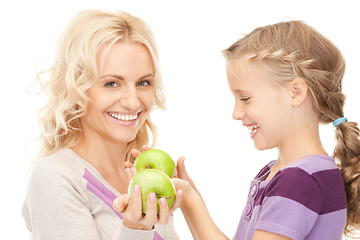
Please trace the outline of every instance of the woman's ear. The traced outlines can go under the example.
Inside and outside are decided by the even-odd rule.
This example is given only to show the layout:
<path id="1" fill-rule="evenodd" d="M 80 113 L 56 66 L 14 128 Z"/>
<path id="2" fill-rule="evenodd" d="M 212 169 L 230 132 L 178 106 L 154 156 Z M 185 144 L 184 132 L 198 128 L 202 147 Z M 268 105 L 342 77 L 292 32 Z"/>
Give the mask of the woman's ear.
<path id="1" fill-rule="evenodd" d="M 288 89 L 289 91 L 290 98 L 292 105 L 296 107 L 297 106 L 301 105 L 305 100 L 307 96 L 308 86 L 304 78 L 296 78 L 291 81 Z"/>

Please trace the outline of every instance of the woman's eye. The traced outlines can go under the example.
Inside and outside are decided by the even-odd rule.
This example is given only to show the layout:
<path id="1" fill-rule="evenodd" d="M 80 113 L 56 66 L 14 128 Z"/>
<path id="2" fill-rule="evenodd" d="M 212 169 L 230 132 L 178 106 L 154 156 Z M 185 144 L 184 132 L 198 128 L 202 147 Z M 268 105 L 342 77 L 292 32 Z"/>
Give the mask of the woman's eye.
<path id="1" fill-rule="evenodd" d="M 112 81 L 113 82 L 109 82 L 105 83 L 105 87 L 114 88 L 112 87 L 117 87 L 118 85 L 116 82 Z"/>
<path id="2" fill-rule="evenodd" d="M 141 86 L 147 86 L 151 85 L 151 82 L 147 80 L 142 81 L 138 82 L 138 84 L 136 85 Z"/>

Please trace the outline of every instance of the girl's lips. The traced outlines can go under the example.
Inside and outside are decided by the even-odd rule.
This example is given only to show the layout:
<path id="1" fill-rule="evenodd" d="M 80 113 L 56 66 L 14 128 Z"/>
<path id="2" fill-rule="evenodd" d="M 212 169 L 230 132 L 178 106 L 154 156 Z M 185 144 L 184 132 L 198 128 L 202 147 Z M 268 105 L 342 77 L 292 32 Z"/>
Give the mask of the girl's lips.
<path id="1" fill-rule="evenodd" d="M 250 131 L 250 137 L 253 138 L 254 138 L 260 127 L 258 124 L 252 124 L 250 125 L 246 125 L 247 127 Z"/>

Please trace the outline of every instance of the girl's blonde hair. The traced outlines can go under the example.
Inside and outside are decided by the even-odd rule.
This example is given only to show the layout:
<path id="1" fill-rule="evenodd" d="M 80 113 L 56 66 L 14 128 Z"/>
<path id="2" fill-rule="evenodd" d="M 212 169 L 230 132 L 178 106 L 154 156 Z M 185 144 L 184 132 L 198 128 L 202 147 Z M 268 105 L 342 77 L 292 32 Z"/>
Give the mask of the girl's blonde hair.
<path id="1" fill-rule="evenodd" d="M 311 95 L 314 109 L 318 116 L 319 122 L 324 123 L 330 123 L 339 118 L 344 116 L 343 109 L 345 101 L 345 96 L 342 92 L 342 81 L 345 70 L 345 62 L 341 52 L 337 49 L 335 45 L 313 28 L 300 21 L 289 21 L 258 28 L 231 45 L 228 49 L 224 50 L 223 53 L 228 63 L 234 60 L 239 60 L 260 61 L 268 64 L 273 73 L 277 83 L 283 85 L 297 77 L 303 78 L 307 83 L 309 91 Z M 337 144 L 335 148 L 333 156 L 338 162 L 344 180 L 347 199 L 347 221 L 345 231 L 346 235 L 350 235 L 352 231 L 360 226 L 360 152 L 359 129 L 356 122 L 344 122 L 336 127 L 336 134 Z"/>
<path id="2" fill-rule="evenodd" d="M 84 115 L 89 98 L 87 97 L 86 92 L 99 78 L 96 66 L 96 57 L 101 47 L 105 46 L 110 47 L 115 43 L 122 41 L 128 41 L 135 44 L 141 44 L 147 47 L 152 57 L 154 66 L 155 98 L 155 105 L 161 109 L 165 109 L 165 98 L 162 91 L 162 81 L 160 73 L 158 52 L 151 29 L 144 21 L 125 12 L 119 11 L 113 12 L 105 12 L 98 10 L 85 10 L 74 16 L 68 24 L 57 43 L 55 59 L 51 68 L 47 71 L 49 74 L 49 79 L 43 86 L 48 97 L 48 101 L 40 110 L 38 115 L 41 132 L 40 140 L 41 144 L 38 157 L 47 156 L 61 149 L 69 148 L 75 144 L 82 132 L 81 128 L 80 117 Z M 153 144 L 156 140 L 157 136 L 156 128 L 148 117 L 132 142 L 128 143 L 128 150 L 126 154 L 126 160 L 133 160 L 129 151 L 133 148 L 139 149 L 143 144 L 148 144 L 150 136 L 148 130 L 152 133 Z"/>

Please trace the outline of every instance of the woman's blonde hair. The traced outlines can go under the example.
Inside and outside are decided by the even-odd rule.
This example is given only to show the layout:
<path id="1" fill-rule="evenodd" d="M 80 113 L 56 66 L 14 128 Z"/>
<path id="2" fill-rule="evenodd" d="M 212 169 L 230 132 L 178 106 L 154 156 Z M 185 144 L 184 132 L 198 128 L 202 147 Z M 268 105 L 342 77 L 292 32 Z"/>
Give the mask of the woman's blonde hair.
<path id="1" fill-rule="evenodd" d="M 80 117 L 84 115 L 89 100 L 85 92 L 99 79 L 96 66 L 96 57 L 101 47 L 106 46 L 110 46 L 120 41 L 125 41 L 146 46 L 150 53 L 154 64 L 155 100 L 155 105 L 161 109 L 165 109 L 165 98 L 162 91 L 162 81 L 160 73 L 158 52 L 152 32 L 148 25 L 144 21 L 125 12 L 120 11 L 112 12 L 106 12 L 98 10 L 85 10 L 74 16 L 68 24 L 57 43 L 55 59 L 51 68 L 47 71 L 49 74 L 49 79 L 43 86 L 48 97 L 48 101 L 40 110 L 38 115 L 41 132 L 40 140 L 41 144 L 38 157 L 47 156 L 61 149 L 69 148 L 75 144 L 81 133 L 81 128 Z M 129 151 L 133 148 L 139 149 L 143 144 L 148 144 L 150 136 L 148 130 L 152 133 L 153 144 L 156 140 L 157 136 L 156 128 L 148 117 L 132 142 L 128 143 L 128 150 L 126 154 L 126 160 L 133 160 Z"/>
<path id="2" fill-rule="evenodd" d="M 313 28 L 300 21 L 288 21 L 262 27 L 256 29 L 233 44 L 227 49 L 222 52 L 229 63 L 233 60 L 237 60 L 260 61 L 268 64 L 273 73 L 277 83 L 283 85 L 297 77 L 303 78 L 306 82 L 313 101 L 314 110 L 318 117 L 319 122 L 324 123 L 330 123 L 339 118 L 344 116 L 343 109 L 345 101 L 345 96 L 342 92 L 342 81 L 345 70 L 345 62 L 341 53 L 335 45 Z M 360 150 L 359 129 L 356 122 L 344 122 L 336 127 L 336 134 L 337 144 L 335 148 L 333 156 L 337 161 L 344 180 L 347 199 L 347 221 L 345 231 L 346 235 L 350 235 L 352 231 L 360 226 Z"/>

